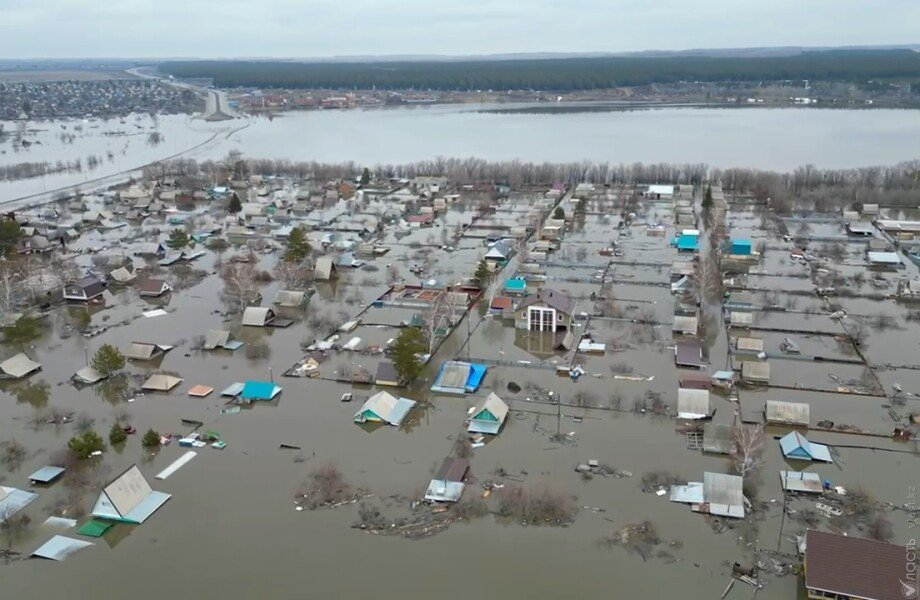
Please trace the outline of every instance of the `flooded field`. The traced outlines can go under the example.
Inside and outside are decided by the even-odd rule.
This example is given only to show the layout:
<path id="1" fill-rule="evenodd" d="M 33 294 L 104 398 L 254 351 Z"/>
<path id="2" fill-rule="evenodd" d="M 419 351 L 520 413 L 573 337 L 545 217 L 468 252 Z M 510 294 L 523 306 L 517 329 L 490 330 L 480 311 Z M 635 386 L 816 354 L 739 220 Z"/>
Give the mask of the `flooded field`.
<path id="1" fill-rule="evenodd" d="M 744 167 L 790 171 L 806 163 L 829 169 L 891 164 L 918 158 L 916 141 L 920 128 L 916 111 L 893 110 L 669 108 L 556 114 L 526 113 L 527 105 L 516 105 L 525 112 L 504 112 L 493 110 L 507 105 L 474 104 L 375 109 L 307 111 L 213 123 L 182 116 L 134 115 L 125 119 L 0 123 L 6 134 L 0 141 L 0 165 L 34 162 L 82 161 L 81 169 L 17 181 L 0 181 L 0 203 L 79 184 L 89 191 L 109 182 L 96 180 L 135 170 L 152 162 L 174 156 L 216 161 L 236 150 L 251 158 L 369 164 L 398 164 L 444 157 L 476 157 L 490 161 L 519 160 L 525 162 L 579 162 L 705 164 L 722 168 Z M 100 158 L 99 164 L 87 165 L 89 156 Z M 156 131 L 161 137 L 153 144 L 149 136 Z"/>
<path id="2" fill-rule="evenodd" d="M 0 384 L 1 485 L 39 494 L 25 509 L 31 524 L 1 539 L 11 552 L 0 573 L 5 598 L 44 598 L 79 593 L 88 597 L 157 597 L 180 590 L 226 597 L 380 596 L 457 598 L 497 590 L 513 598 L 660 596 L 665 588 L 699 600 L 721 597 L 732 580 L 733 564 L 754 569 L 757 598 L 804 598 L 796 538 L 809 527 L 906 543 L 910 514 L 905 508 L 920 471 L 914 415 L 920 415 L 920 376 L 914 356 L 920 325 L 902 283 L 919 275 L 909 259 L 891 271 L 868 267 L 865 239 L 848 238 L 839 215 L 815 217 L 812 236 L 839 236 L 844 256 L 838 261 L 823 244 L 785 237 L 768 207 L 717 190 L 714 206 L 703 208 L 700 186 L 653 193 L 645 186 L 530 186 L 502 194 L 422 181 L 377 182 L 382 191 L 353 193 L 337 183 L 276 180 L 177 204 L 167 190 L 120 190 L 119 200 L 95 196 L 56 204 L 56 223 L 79 226 L 81 234 L 50 255 L 29 254 L 21 294 L 41 305 L 41 337 L 4 346 L 3 360 L 22 351 L 42 369 Z M 118 523 L 97 539 L 67 529 L 63 534 L 95 543 L 60 563 L 26 558 L 51 537 L 48 515 L 88 522 L 101 489 L 135 463 L 153 489 L 173 496 L 141 525 Z M 669 501 L 676 486 L 738 471 L 736 454 L 703 449 L 729 431 L 761 431 L 762 452 L 744 477 L 740 519 Z M 832 450 L 831 463 L 786 459 L 777 440 L 793 429 L 764 416 L 771 401 L 806 404 L 809 415 L 795 430 Z M 105 343 L 127 351 L 135 341 L 172 348 L 150 360 L 129 360 L 122 377 L 78 387 L 70 380 Z M 405 388 L 386 385 L 396 339 L 416 325 L 425 335 L 429 357 L 418 378 Z M 89 273 L 108 281 L 100 302 L 46 304 L 32 280 L 72 279 Z M 420 503 L 444 458 L 470 459 L 462 500 L 454 506 Z M 354 422 L 365 400 L 383 390 L 416 402 L 398 426 Z M 497 435 L 468 435 L 469 416 L 494 392 L 509 408 Z M 317 472 L 333 468 L 341 477 L 329 506 L 299 505 Z M 163 480 L 155 477 L 189 450 L 177 441 L 194 430 L 225 442 L 226 448 L 195 447 L 196 457 Z M 89 427 L 107 439 L 103 454 L 80 461 L 67 453 L 68 439 Z M 812 472 L 830 488 L 815 494 L 784 494 L 780 471 Z M 250 380 L 273 383 L 283 390 L 271 400 L 246 402 L 221 390 Z M 487 367 L 482 382 L 463 377 L 455 394 L 440 369 L 449 360 Z M 293 225 L 309 229 L 310 263 L 288 261 Z M 45 486 L 29 484 L 29 474 L 50 463 L 68 467 L 62 479 Z M 174 264 L 166 247 L 178 228 L 197 241 Z M 142 383 L 156 373 L 183 379 L 169 392 L 143 391 Z M 210 330 L 227 331 L 240 348 L 204 350 Z M 274 309 L 274 326 L 244 325 L 254 314 L 245 304 Z M 138 294 L 150 278 L 164 279 L 173 291 L 156 298 Z M 108 444 L 108 432 L 115 423 L 137 429 L 121 447 Z M 515 512 L 513 490 L 539 500 L 541 512 Z M 704 415 L 678 400 L 693 390 L 706 390 Z M 153 451 L 140 442 L 148 428 L 173 438 Z M 756 589 L 738 578 L 724 598 L 751 598 Z M 125 261 L 138 281 L 119 285 L 111 270 Z M 232 192 L 245 200 L 237 217 L 225 210 Z M 108 226 L 85 220 L 94 211 L 111 211 Z M 714 386 L 713 374 L 728 370 L 731 385 Z M 203 398 L 188 395 L 195 384 L 215 389 Z M 30 215 L 29 224 L 52 219 L 43 209 Z M 872 500 L 855 507 L 858 490 L 869 490 Z M 820 512 L 815 503 L 841 509 L 839 514 Z M 893 429 L 904 428 L 907 440 L 892 440 Z M 344 570 L 370 565 L 362 578 Z M 297 207 L 306 187 L 309 210 Z"/>

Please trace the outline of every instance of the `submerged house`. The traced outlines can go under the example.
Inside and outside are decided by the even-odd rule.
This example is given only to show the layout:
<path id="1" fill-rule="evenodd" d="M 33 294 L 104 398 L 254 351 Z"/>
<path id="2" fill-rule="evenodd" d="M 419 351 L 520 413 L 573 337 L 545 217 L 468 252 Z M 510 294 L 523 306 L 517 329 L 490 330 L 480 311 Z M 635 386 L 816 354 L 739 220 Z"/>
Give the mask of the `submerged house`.
<path id="1" fill-rule="evenodd" d="M 902 600 L 906 598 L 916 597 L 916 583 L 909 580 L 907 574 L 909 567 L 905 561 L 906 546 L 838 534 L 808 530 L 805 535 L 804 575 L 808 598 L 815 599 L 856 600 Z"/>
<path id="2" fill-rule="evenodd" d="M 265 307 L 247 307 L 242 316 L 242 325 L 246 326 L 261 327 L 271 326 L 275 318 L 275 314 L 272 309 Z"/>
<path id="3" fill-rule="evenodd" d="M 202 347 L 205 350 L 214 350 L 219 348 L 233 351 L 243 346 L 244 342 L 232 339 L 231 332 L 226 330 L 209 330 L 205 337 Z"/>
<path id="4" fill-rule="evenodd" d="M 124 353 L 125 357 L 132 360 L 145 361 L 156 359 L 175 347 L 174 346 L 161 344 L 138 342 L 132 342 L 131 346 Z"/>
<path id="5" fill-rule="evenodd" d="M 469 472 L 469 460 L 464 458 L 449 458 L 445 459 L 435 476 L 431 481 L 426 491 L 424 499 L 430 502 L 457 502 L 462 495 Z"/>
<path id="6" fill-rule="evenodd" d="M 768 384 L 770 380 L 770 365 L 768 362 L 750 361 L 744 361 L 742 364 L 742 380 L 746 382 L 762 384 Z"/>
<path id="7" fill-rule="evenodd" d="M 0 362 L 0 379 L 21 379 L 41 369 L 41 364 L 31 360 L 25 353 L 20 353 Z"/>
<path id="8" fill-rule="evenodd" d="M 572 318 L 575 310 L 575 302 L 573 298 L 559 291 L 544 287 L 540 289 L 536 295 L 524 299 L 515 312 L 515 328 L 531 331 L 548 332 L 567 331 L 571 329 Z"/>
<path id="9" fill-rule="evenodd" d="M 103 489 L 92 510 L 93 517 L 133 524 L 141 524 L 171 498 L 170 494 L 154 491 L 141 473 L 137 465 L 133 465 Z"/>
<path id="10" fill-rule="evenodd" d="M 64 301 L 89 302 L 101 296 L 105 290 L 105 286 L 101 281 L 94 277 L 86 277 L 64 286 L 63 297 Z"/>
<path id="11" fill-rule="evenodd" d="M 779 444 L 785 458 L 793 459 L 827 462 L 833 462 L 829 447 L 825 445 L 811 442 L 797 431 L 791 431 L 780 439 Z"/>
<path id="12" fill-rule="evenodd" d="M 702 343 L 696 340 L 686 340 L 677 342 L 675 346 L 675 364 L 680 367 L 685 367 L 700 368 L 703 366 L 702 353 Z"/>
<path id="13" fill-rule="evenodd" d="M 173 290 L 166 281 L 158 279 L 145 279 L 139 283 L 137 288 L 139 296 L 144 297 L 159 297 Z"/>
<path id="14" fill-rule="evenodd" d="M 331 256 L 323 256 L 316 259 L 314 270 L 314 280 L 327 281 L 337 277 L 337 267 Z"/>
<path id="15" fill-rule="evenodd" d="M 765 406 L 765 423 L 772 424 L 799 425 L 808 426 L 810 422 L 810 406 L 806 403 L 799 403 L 768 400 Z"/>
<path id="16" fill-rule="evenodd" d="M 703 389 L 697 389 L 679 388 L 677 404 L 678 418 L 683 419 L 696 420 L 708 418 L 712 416 L 712 411 L 710 407 L 710 394 L 709 390 Z"/>
<path id="17" fill-rule="evenodd" d="M 475 393 L 481 384 L 488 368 L 486 364 L 472 363 L 460 361 L 448 361 L 442 364 L 434 383 L 430 389 L 435 392 L 462 395 L 468 393 Z"/>
<path id="18" fill-rule="evenodd" d="M 279 290 L 274 297 L 273 304 L 283 307 L 300 307 L 306 304 L 309 297 L 307 293 L 303 291 L 285 290 Z"/>
<path id="19" fill-rule="evenodd" d="M 484 255 L 484 259 L 488 262 L 499 264 L 503 264 L 509 259 L 510 259 L 514 252 L 512 245 L 507 240 L 501 240 L 494 243 Z"/>
<path id="20" fill-rule="evenodd" d="M 406 398 L 397 398 L 391 394 L 382 391 L 375 394 L 368 399 L 354 417 L 355 423 L 383 423 L 395 426 L 399 426 L 416 402 Z"/>
<path id="21" fill-rule="evenodd" d="M 272 382 L 250 380 L 245 382 L 240 393 L 241 398 L 245 401 L 272 401 L 276 396 L 282 392 L 282 388 Z"/>
<path id="22" fill-rule="evenodd" d="M 136 256 L 154 258 L 163 258 L 166 254 L 166 249 L 162 244 L 156 243 L 146 243 L 138 245 L 132 253 Z"/>
<path id="23" fill-rule="evenodd" d="M 142 389 L 148 391 L 168 392 L 180 384 L 184 380 L 181 378 L 165 374 L 153 374 L 142 384 Z"/>
<path id="24" fill-rule="evenodd" d="M 509 406 L 498 396 L 493 391 L 489 396 L 475 406 L 474 406 L 469 420 L 468 429 L 469 433 L 480 433 L 496 435 L 498 434 L 509 412 Z"/>
<path id="25" fill-rule="evenodd" d="M 745 513 L 743 490 L 743 478 L 739 476 L 709 472 L 704 472 L 704 482 L 690 482 L 686 485 L 675 485 L 670 487 L 670 500 L 674 502 L 690 504 L 693 511 L 712 515 L 739 518 L 743 518 Z"/>

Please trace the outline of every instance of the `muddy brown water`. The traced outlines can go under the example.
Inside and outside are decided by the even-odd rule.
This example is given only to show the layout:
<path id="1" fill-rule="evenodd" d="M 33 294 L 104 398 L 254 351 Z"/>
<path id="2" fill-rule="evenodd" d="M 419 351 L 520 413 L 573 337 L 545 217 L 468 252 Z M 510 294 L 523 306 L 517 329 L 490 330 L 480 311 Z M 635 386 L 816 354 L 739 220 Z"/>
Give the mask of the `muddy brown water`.
<path id="1" fill-rule="evenodd" d="M 4 384 L 0 396 L 1 440 L 14 438 L 25 444 L 30 456 L 18 470 L 4 473 L 3 484 L 28 488 L 27 476 L 73 436 L 74 425 L 31 427 L 35 406 L 17 400 L 16 392 L 44 381 L 51 387 L 47 405 L 91 415 L 99 432 L 107 432 L 117 414 L 126 413 L 137 428 L 179 433 L 189 430 L 180 419 L 202 420 L 205 429 L 218 431 L 229 446 L 222 451 L 206 448 L 165 482 L 152 477 L 186 451 L 174 443 L 151 456 L 134 435 L 122 450 L 108 450 L 91 474 L 98 485 L 137 462 L 155 489 L 174 496 L 141 527 L 122 526 L 62 563 L 25 559 L 0 568 L 3 598 L 97 597 L 158 598 L 178 591 L 229 598 L 292 598 L 306 595 L 462 598 L 474 594 L 515 598 L 602 597 L 656 597 L 678 593 L 692 599 L 717 598 L 728 584 L 732 561 L 750 562 L 754 547 L 794 553 L 792 537 L 805 527 L 784 515 L 778 470 L 806 466 L 785 462 L 773 437 L 788 430 L 770 427 L 757 488 L 766 510 L 757 518 L 716 534 L 706 518 L 639 487 L 641 475 L 661 469 L 697 482 L 706 470 L 726 472 L 729 459 L 688 450 L 673 418 L 629 413 L 633 400 L 654 391 L 674 408 L 678 376 L 689 371 L 674 369 L 670 326 L 665 323 L 656 341 L 646 336 L 642 325 L 592 319 L 588 328 L 602 340 L 628 343 L 628 351 L 576 358 L 588 373 L 576 381 L 557 376 L 552 366 L 571 363 L 572 353 L 557 352 L 474 309 L 441 348 L 420 382 L 402 394 L 423 401 L 403 427 L 367 431 L 351 423 L 358 404 L 338 401 L 344 391 L 367 395 L 377 390 L 316 379 L 283 378 L 280 374 L 303 356 L 300 344 L 316 337 L 303 319 L 287 329 L 240 328 L 239 317 L 220 315 L 220 281 L 214 276 L 170 296 L 165 317 L 145 318 L 139 314 L 152 306 L 129 290 L 116 292 L 112 308 L 91 311 L 94 326 L 128 321 L 88 340 L 76 335 L 61 339 L 71 308 L 56 308 L 49 318 L 54 330 L 28 350 L 44 367 L 26 382 Z M 354 530 L 358 507 L 296 512 L 292 496 L 313 469 L 333 461 L 351 484 L 368 488 L 377 499 L 420 492 L 463 431 L 467 408 L 493 389 L 509 402 L 513 411 L 500 435 L 473 453 L 472 471 L 481 482 L 501 469 L 528 486 L 545 486 L 576 496 L 580 512 L 568 528 L 528 526 L 487 517 L 454 525 L 436 537 L 413 541 Z M 157 365 L 132 364 L 127 371 L 139 378 L 158 369 L 179 373 L 185 381 L 170 394 L 145 393 L 115 407 L 90 388 L 76 390 L 66 380 L 102 342 L 126 347 L 132 340 L 177 344 Z M 916 455 L 840 447 L 836 464 L 807 466 L 836 485 L 870 488 L 880 500 L 902 505 L 920 470 Z M 756 413 L 768 398 L 810 403 L 813 421 L 827 417 L 885 433 L 892 426 L 883 398 L 774 389 L 741 391 L 742 413 Z M 367 303 L 384 291 L 384 264 L 405 264 L 431 233 L 423 229 L 393 243 L 391 253 L 374 261 L 380 271 L 349 273 L 335 285 L 321 284 L 307 311 L 345 320 L 364 306 L 341 301 L 357 291 Z M 426 392 L 440 361 L 457 356 L 520 363 L 491 368 L 477 397 L 442 396 Z M 233 382 L 273 377 L 285 389 L 278 400 L 223 416 L 217 392 Z M 621 548 L 602 548 L 597 541 L 628 524 L 651 520 L 665 542 L 648 561 Z M 205 353 L 190 350 L 190 340 L 212 328 L 228 328 L 249 344 L 265 342 L 272 351 L 266 360 L 247 360 L 245 351 Z M 612 289 L 623 302 L 652 303 L 656 317 L 668 320 L 674 304 L 668 288 L 615 283 Z M 434 270 L 447 279 L 472 270 L 484 248 L 465 239 L 454 252 L 436 251 Z M 664 238 L 647 238 L 639 227 L 623 245 L 627 258 L 671 262 L 677 255 Z M 801 381 L 831 384 L 825 366 L 777 359 L 773 366 L 784 385 Z M 832 433 L 811 433 L 809 438 L 822 443 L 917 451 L 916 444 Z M 909 324 L 895 333 L 870 331 L 868 345 L 869 360 L 886 359 L 917 329 Z M 614 393 L 622 397 L 621 411 L 540 404 L 538 389 L 555 391 L 567 405 L 580 395 L 594 403 L 608 406 Z M 721 324 L 707 338 L 708 372 L 724 367 L 730 340 Z M 802 597 L 798 577 L 768 577 L 759 598 Z M 583 479 L 573 467 L 590 459 L 633 473 L 633 477 Z M 47 488 L 27 510 L 37 524 L 65 490 L 60 482 Z M 842 331 L 834 320 L 768 314 L 777 324 Z M 642 382 L 614 380 L 609 366 L 619 361 L 654 380 Z M 588 217 L 583 233 L 566 242 L 576 246 L 610 230 Z M 717 422 L 731 423 L 734 405 L 720 395 L 713 400 Z M 28 554 L 48 536 L 37 526 L 15 548 Z M 906 513 L 889 512 L 897 541 L 908 538 Z M 207 398 L 188 398 L 186 389 L 201 382 L 218 390 Z M 920 371 L 903 370 L 902 386 L 920 393 Z M 335 359 L 354 364 L 372 364 L 380 358 L 355 354 Z M 558 284 L 582 295 L 601 284 Z M 738 583 L 728 598 L 750 597 L 754 590 Z M 385 321 L 399 318 L 403 310 L 377 308 Z M 719 305 L 709 303 L 703 313 L 721 323 Z M 195 268 L 214 270 L 211 252 Z M 280 284 L 263 287 L 266 306 Z M 553 442 L 556 431 L 569 435 L 570 443 Z M 509 381 L 524 388 L 516 395 L 507 391 Z M 643 279 L 641 266 L 622 270 Z M 301 447 L 300 451 L 278 449 L 282 443 Z M 395 503 L 384 514 L 405 512 Z M 899 372 L 885 371 L 887 386 Z M 363 277 L 375 278 L 375 285 L 360 284 Z M 777 336 L 766 336 L 774 352 Z M 661 281 L 657 270 L 647 280 Z"/>

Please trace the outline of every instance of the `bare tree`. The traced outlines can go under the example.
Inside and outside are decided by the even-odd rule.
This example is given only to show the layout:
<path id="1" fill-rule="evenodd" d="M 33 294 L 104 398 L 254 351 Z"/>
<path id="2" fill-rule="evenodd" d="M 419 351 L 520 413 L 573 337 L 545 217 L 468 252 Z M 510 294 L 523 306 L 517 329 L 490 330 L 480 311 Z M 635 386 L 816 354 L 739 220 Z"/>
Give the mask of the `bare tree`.
<path id="1" fill-rule="evenodd" d="M 11 551 L 14 544 L 18 539 L 24 535 L 31 521 L 27 514 L 20 514 L 11 506 L 7 506 L 0 514 L 0 527 L 6 543 L 6 550 Z"/>
<path id="2" fill-rule="evenodd" d="M 731 446 L 730 455 L 735 472 L 742 477 L 756 473 L 764 465 L 764 424 L 746 425 L 737 416 L 731 430 Z"/>

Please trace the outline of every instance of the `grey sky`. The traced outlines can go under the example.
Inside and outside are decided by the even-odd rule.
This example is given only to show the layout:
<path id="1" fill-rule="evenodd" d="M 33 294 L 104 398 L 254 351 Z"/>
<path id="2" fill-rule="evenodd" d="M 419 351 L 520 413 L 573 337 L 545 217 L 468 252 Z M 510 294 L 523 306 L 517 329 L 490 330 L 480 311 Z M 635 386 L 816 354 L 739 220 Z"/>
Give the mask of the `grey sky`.
<path id="1" fill-rule="evenodd" d="M 554 0 L 27 0 L 0 0 L 0 58 L 50 57 L 304 57 L 409 54 L 483 54 L 521 52 L 614 52 L 635 50 L 775 46 L 793 45 L 808 46 L 907 44 L 920 42 L 920 2 L 914 0 Z"/>

